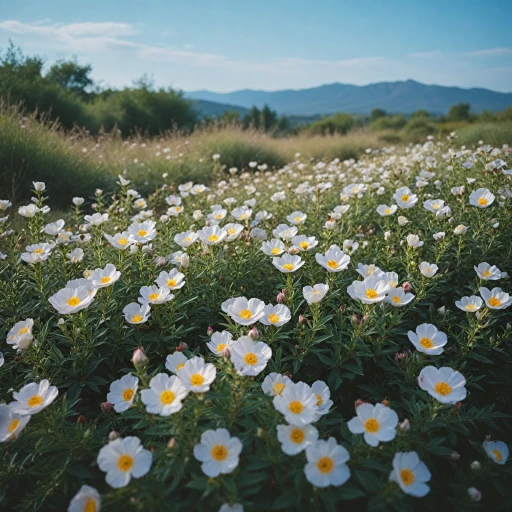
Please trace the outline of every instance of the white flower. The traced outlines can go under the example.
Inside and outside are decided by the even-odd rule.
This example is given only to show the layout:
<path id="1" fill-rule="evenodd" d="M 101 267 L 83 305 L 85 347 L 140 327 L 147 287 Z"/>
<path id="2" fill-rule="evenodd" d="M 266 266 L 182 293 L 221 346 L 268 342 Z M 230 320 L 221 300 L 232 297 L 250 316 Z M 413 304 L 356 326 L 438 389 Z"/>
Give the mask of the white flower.
<path id="1" fill-rule="evenodd" d="M 215 478 L 220 474 L 227 474 L 232 472 L 239 465 L 239 456 L 243 447 L 241 441 L 236 437 L 231 437 L 229 433 L 226 429 L 221 428 L 214 430 L 206 430 L 201 436 L 201 440 L 194 448 L 194 456 L 198 461 L 202 462 L 201 467 L 204 474 L 211 478 Z"/>
<path id="2" fill-rule="evenodd" d="M 291 226 L 291 227 L 285 224 L 280 224 L 273 230 L 273 234 L 276 238 L 280 238 L 285 240 L 289 240 L 293 238 L 297 233 L 299 229 L 295 226 Z"/>
<path id="3" fill-rule="evenodd" d="M 112 264 L 108 263 L 104 269 L 99 268 L 95 269 L 89 278 L 95 288 L 102 288 L 110 286 L 116 282 L 120 278 L 121 272 L 116 270 L 116 267 Z"/>
<path id="4" fill-rule="evenodd" d="M 508 458 L 509 454 L 509 450 L 507 446 L 504 442 L 500 441 L 491 441 L 487 440 L 483 442 L 483 447 L 485 451 L 491 460 L 496 463 L 501 465 L 505 464 Z"/>
<path id="5" fill-rule="evenodd" d="M 318 264 L 325 268 L 329 272 L 339 272 L 346 269 L 350 261 L 350 256 L 346 254 L 341 251 L 334 249 L 330 249 L 324 254 L 316 253 L 315 257 Z"/>
<path id="6" fill-rule="evenodd" d="M 269 256 L 278 256 L 283 253 L 286 249 L 285 244 L 281 240 L 273 239 L 269 242 L 263 242 L 261 248 L 262 252 Z"/>
<path id="7" fill-rule="evenodd" d="M 318 408 L 314 421 L 316 421 L 323 415 L 327 414 L 333 404 L 332 400 L 330 400 L 330 390 L 328 386 L 322 381 L 315 381 L 311 387 L 312 392 L 314 393 L 317 399 L 317 406 Z"/>
<path id="8" fill-rule="evenodd" d="M 399 452 L 395 454 L 393 461 L 393 469 L 389 476 L 389 480 L 396 482 L 404 493 L 416 497 L 423 497 L 430 491 L 430 487 L 426 484 L 431 478 L 431 474 L 427 467 L 419 458 L 416 452 Z"/>
<path id="9" fill-rule="evenodd" d="M 188 230 L 188 231 L 176 234 L 174 237 L 174 241 L 179 245 L 184 248 L 190 247 L 190 246 L 198 240 L 198 234 L 190 230 Z"/>
<path id="10" fill-rule="evenodd" d="M 170 294 L 170 289 L 166 287 L 158 288 L 160 287 L 154 286 L 142 286 L 139 292 L 141 296 L 137 299 L 140 304 L 151 304 L 153 305 L 162 304 L 171 300 L 175 297 L 171 292 Z"/>
<path id="11" fill-rule="evenodd" d="M 463 296 L 460 300 L 455 302 L 455 305 L 460 309 L 466 312 L 472 313 L 476 313 L 480 309 L 483 304 L 483 300 L 477 296 Z"/>
<path id="12" fill-rule="evenodd" d="M 328 291 L 330 287 L 326 284 L 320 283 L 313 286 L 314 287 L 308 286 L 303 287 L 303 295 L 306 301 L 309 305 L 313 304 L 318 303 L 324 298 Z"/>
<path id="13" fill-rule="evenodd" d="M 292 244 L 300 251 L 310 251 L 319 244 L 315 237 L 308 237 L 304 235 L 294 236 L 291 240 Z"/>
<path id="14" fill-rule="evenodd" d="M 51 223 L 45 225 L 41 231 L 51 236 L 55 236 L 59 234 L 59 233 L 63 231 L 65 225 L 65 221 L 61 219 L 55 222 Z"/>
<path id="15" fill-rule="evenodd" d="M 27 318 L 26 320 L 18 322 L 11 328 L 7 335 L 6 340 L 8 344 L 13 345 L 13 349 L 19 349 L 23 350 L 27 349 L 30 345 L 33 339 L 33 335 L 32 331 L 34 322 L 32 318 Z"/>
<path id="16" fill-rule="evenodd" d="M 126 486 L 130 481 L 132 476 L 135 478 L 140 478 L 149 472 L 152 462 L 152 455 L 150 451 L 143 448 L 139 438 L 130 436 L 125 438 L 119 438 L 110 442 L 105 446 L 101 448 L 97 458 L 97 462 L 100 469 L 106 473 L 106 481 L 112 488 L 118 488 Z"/>
<path id="17" fill-rule="evenodd" d="M 292 382 L 290 378 L 284 375 L 277 373 L 273 372 L 268 375 L 264 379 L 261 387 L 263 392 L 269 396 L 273 396 L 280 395 L 288 384 L 291 384 Z"/>
<path id="18" fill-rule="evenodd" d="M 217 224 L 226 217 L 227 213 L 227 210 L 222 208 L 216 208 L 212 213 L 207 215 L 208 219 L 209 219 L 211 224 Z"/>
<path id="19" fill-rule="evenodd" d="M 52 306 L 61 314 L 69 314 L 78 312 L 88 307 L 94 298 L 96 292 L 91 292 L 92 282 L 89 285 L 81 284 L 77 286 L 67 286 L 53 295 L 48 299 Z"/>
<path id="20" fill-rule="evenodd" d="M 480 188 L 470 193 L 469 199 L 470 205 L 476 206 L 479 208 L 486 208 L 491 205 L 495 201 L 495 196 L 488 189 L 484 188 Z"/>
<path id="21" fill-rule="evenodd" d="M 45 379 L 38 384 L 34 382 L 27 384 L 18 392 L 13 392 L 13 396 L 15 401 L 10 403 L 9 406 L 14 414 L 25 415 L 32 415 L 37 413 L 52 403 L 58 395 L 58 389 L 54 386 L 50 386 L 49 380 Z"/>
<path id="22" fill-rule="evenodd" d="M 402 307 L 410 303 L 415 297 L 412 293 L 407 293 L 400 287 L 396 288 L 391 286 L 389 290 L 385 299 L 385 302 L 390 304 L 394 307 Z"/>
<path id="23" fill-rule="evenodd" d="M 502 273 L 495 265 L 491 266 L 488 262 L 484 262 L 474 267 L 475 271 L 480 279 L 485 280 L 498 280 L 502 278 Z"/>
<path id="24" fill-rule="evenodd" d="M 352 240 L 344 240 L 343 245 L 343 252 L 347 254 L 353 254 L 359 247 L 359 243 Z M 339 250 L 339 246 L 334 245 L 329 248 L 329 250 Z"/>
<path id="25" fill-rule="evenodd" d="M 274 406 L 278 412 L 284 415 L 285 420 L 290 424 L 300 426 L 308 425 L 314 421 L 318 411 L 317 398 L 309 386 L 302 382 L 296 383 L 288 383 L 280 395 L 276 395 L 273 400 Z"/>
<path id="26" fill-rule="evenodd" d="M 237 297 L 227 308 L 227 314 L 238 324 L 247 326 L 255 323 L 263 317 L 265 304 L 264 302 L 256 298 L 248 299 L 244 297 Z"/>
<path id="27" fill-rule="evenodd" d="M 437 241 L 442 240 L 445 236 L 445 232 L 439 232 L 434 234 L 433 233 L 433 238 Z"/>
<path id="28" fill-rule="evenodd" d="M 39 243 L 37 244 L 30 245 L 25 248 L 25 252 L 21 254 L 21 259 L 29 263 L 40 263 L 47 260 L 56 244 L 52 243 Z"/>
<path id="29" fill-rule="evenodd" d="M 121 233 L 117 233 L 113 236 L 106 233 L 103 234 L 105 238 L 111 245 L 117 249 L 124 250 L 128 248 L 135 243 L 135 238 L 132 234 L 127 231 Z"/>
<path id="30" fill-rule="evenodd" d="M 13 204 L 8 200 L 0 200 L 0 210 L 4 211 L 8 209 Z"/>
<path id="31" fill-rule="evenodd" d="M 236 504 L 236 503 L 231 505 L 226 503 L 224 503 L 217 512 L 244 512 L 244 507 L 240 504 Z"/>
<path id="32" fill-rule="evenodd" d="M 215 380 L 216 374 L 216 369 L 214 365 L 210 363 L 206 363 L 202 357 L 196 356 L 186 361 L 185 365 L 179 371 L 179 376 L 185 387 L 190 391 L 197 393 L 203 393 L 209 391 L 211 383 Z"/>
<path id="33" fill-rule="evenodd" d="M 11 407 L 6 404 L 0 404 L 0 442 L 7 442 L 16 439 L 30 420 L 31 416 L 29 415 L 22 415 L 14 413 Z"/>
<path id="34" fill-rule="evenodd" d="M 399 216 L 398 218 L 398 222 L 399 226 L 404 226 L 410 222 L 407 218 L 403 216 Z"/>
<path id="35" fill-rule="evenodd" d="M 272 355 L 272 351 L 266 343 L 262 342 L 256 342 L 249 336 L 243 336 L 233 343 L 230 349 L 231 360 L 238 374 L 244 376 L 253 376 L 257 375 L 263 371 Z"/>
<path id="36" fill-rule="evenodd" d="M 419 387 L 426 391 L 433 397 L 441 403 L 446 404 L 453 404 L 464 399 L 467 393 L 465 387 L 466 381 L 462 374 L 449 367 L 443 367 L 438 369 L 433 366 L 427 366 L 422 369 L 418 378 Z"/>
<path id="37" fill-rule="evenodd" d="M 433 213 L 436 213 L 442 209 L 444 205 L 444 200 L 438 199 L 433 200 L 429 199 L 423 203 L 424 208 L 429 211 Z"/>
<path id="38" fill-rule="evenodd" d="M 227 231 L 217 225 L 212 226 L 203 228 L 197 233 L 200 240 L 205 244 L 210 246 L 214 246 L 219 244 L 225 239 L 227 235 Z"/>
<path id="39" fill-rule="evenodd" d="M 424 242 L 420 240 L 418 235 L 410 234 L 409 234 L 406 239 L 409 246 L 415 248 L 420 247 L 424 245 Z"/>
<path id="40" fill-rule="evenodd" d="M 353 299 L 358 300 L 366 304 L 370 304 L 383 301 L 386 297 L 386 293 L 390 290 L 390 284 L 377 275 L 372 275 L 361 281 L 355 281 L 347 288 L 347 292 Z"/>
<path id="41" fill-rule="evenodd" d="M 464 235 L 468 231 L 468 227 L 462 224 L 459 224 L 454 230 L 454 234 L 459 235 Z"/>
<path id="42" fill-rule="evenodd" d="M 95 213 L 92 215 L 86 215 L 84 218 L 89 224 L 94 226 L 98 226 L 108 221 L 109 217 L 110 216 L 106 213 L 103 214 L 99 213 Z"/>
<path id="43" fill-rule="evenodd" d="M 80 197 L 74 197 L 73 196 L 72 201 L 75 206 L 79 206 L 83 205 L 85 201 L 84 198 Z"/>
<path id="44" fill-rule="evenodd" d="M 423 262 L 419 264 L 419 269 L 423 276 L 428 277 L 432 277 L 436 274 L 438 270 L 438 266 L 436 264 L 432 264 L 427 262 Z"/>
<path id="45" fill-rule="evenodd" d="M 382 404 L 370 405 L 372 404 L 364 403 L 356 407 L 356 416 L 348 422 L 348 429 L 354 434 L 364 434 L 364 438 L 366 443 L 374 447 L 378 446 L 380 442 L 387 442 L 393 440 L 396 435 L 396 429 L 399 418 L 395 411 Z"/>
<path id="46" fill-rule="evenodd" d="M 321 488 L 331 486 L 342 486 L 350 477 L 350 470 L 346 463 L 350 458 L 349 452 L 342 446 L 337 444 L 335 438 L 331 437 L 326 441 L 322 440 L 317 441 L 306 449 L 307 464 L 304 468 L 304 472 L 308 481 L 315 486 Z"/>
<path id="47" fill-rule="evenodd" d="M 286 217 L 286 218 L 288 222 L 293 225 L 300 225 L 304 223 L 307 218 L 307 215 L 299 211 L 295 211 Z"/>
<path id="48" fill-rule="evenodd" d="M 166 369 L 175 374 L 178 375 L 180 370 L 185 366 L 185 364 L 188 360 L 186 356 L 181 352 L 177 351 L 167 356 L 165 365 Z"/>
<path id="49" fill-rule="evenodd" d="M 150 308 L 149 304 L 138 305 L 140 304 L 133 302 L 124 307 L 123 312 L 126 321 L 131 324 L 139 324 L 144 323 L 148 320 L 151 315 Z"/>
<path id="50" fill-rule="evenodd" d="M 384 216 L 389 216 L 394 214 L 397 210 L 397 205 L 392 204 L 394 205 L 389 206 L 385 205 L 379 205 L 376 210 L 379 215 Z"/>
<path id="51" fill-rule="evenodd" d="M 284 273 L 289 273 L 294 272 L 301 268 L 305 263 L 300 256 L 296 255 L 285 254 L 282 256 L 274 257 L 272 260 L 272 264 L 279 270 Z"/>
<path id="52" fill-rule="evenodd" d="M 484 287 L 480 287 L 479 291 L 486 304 L 489 309 L 504 309 L 508 307 L 512 304 L 512 297 L 501 289 L 497 287 L 490 290 Z"/>
<path id="53" fill-rule="evenodd" d="M 19 207 L 18 211 L 19 215 L 20 215 L 27 218 L 31 218 L 35 216 L 40 210 L 35 204 L 30 204 L 28 205 Z"/>
<path id="54" fill-rule="evenodd" d="M 236 219 L 236 220 L 241 221 L 245 220 L 251 217 L 252 213 L 252 210 L 246 206 L 243 206 L 236 208 L 231 212 L 231 216 Z"/>
<path id="55" fill-rule="evenodd" d="M 411 342 L 416 348 L 420 352 L 431 355 L 438 355 L 444 352 L 443 348 L 447 342 L 447 338 L 446 334 L 440 331 L 432 324 L 425 323 L 420 325 L 416 328 L 416 334 L 412 331 L 408 331 L 408 337 Z"/>
<path id="56" fill-rule="evenodd" d="M 182 407 L 182 401 L 189 392 L 178 377 L 174 375 L 170 376 L 164 373 L 160 373 L 151 379 L 149 385 L 151 389 L 145 389 L 141 391 L 141 400 L 146 406 L 147 413 L 158 414 L 161 416 L 168 416 L 178 412 Z"/>
<path id="57" fill-rule="evenodd" d="M 234 342 L 232 338 L 232 334 L 228 331 L 221 331 L 213 333 L 210 340 L 207 344 L 208 349 L 216 356 L 222 356 L 226 354 L 230 350 L 231 346 Z"/>
<path id="58" fill-rule="evenodd" d="M 162 288 L 167 288 L 170 290 L 174 290 L 181 289 L 185 284 L 184 278 L 184 274 L 180 272 L 176 269 L 172 269 L 171 272 L 161 271 L 158 277 L 155 281 L 158 286 Z"/>
<path id="59" fill-rule="evenodd" d="M 66 258 L 70 260 L 71 263 L 76 264 L 82 261 L 84 257 L 84 253 L 83 249 L 79 248 L 75 248 L 74 250 L 69 253 L 66 254 Z"/>
<path id="60" fill-rule="evenodd" d="M 120 379 L 112 382 L 110 386 L 110 390 L 107 396 L 107 401 L 113 405 L 116 412 L 125 412 L 133 403 L 137 392 L 139 380 L 138 378 L 130 374 L 126 374 Z"/>
<path id="61" fill-rule="evenodd" d="M 378 276 L 382 276 L 383 275 L 383 271 L 377 266 L 373 264 L 368 265 L 360 263 L 358 263 L 358 268 L 355 270 L 364 278 L 365 278 L 372 275 Z"/>
<path id="62" fill-rule="evenodd" d="M 397 204 L 399 208 L 406 209 L 411 208 L 417 203 L 418 199 L 417 195 L 413 194 L 408 187 L 399 187 L 393 196 L 393 198 Z"/>
<path id="63" fill-rule="evenodd" d="M 281 448 L 284 453 L 291 456 L 295 455 L 303 451 L 317 441 L 319 436 L 318 431 L 313 425 L 298 426 L 288 425 L 277 425 L 277 438 L 281 444 Z"/>
<path id="64" fill-rule="evenodd" d="M 82 486 L 72 499 L 69 504 L 67 512 L 99 512 L 101 507 L 101 496 L 95 488 L 83 484 Z"/>
<path id="65" fill-rule="evenodd" d="M 144 244 L 154 239 L 157 235 L 156 228 L 155 230 L 156 222 L 149 220 L 147 220 L 141 223 L 134 222 L 129 226 L 128 231 L 139 244 Z"/>
<path id="66" fill-rule="evenodd" d="M 259 321 L 265 325 L 272 325 L 276 327 L 280 327 L 290 321 L 291 317 L 291 313 L 288 307 L 282 304 L 278 304 L 274 306 L 271 304 L 267 304 L 264 309 L 264 314 Z"/>
<path id="67" fill-rule="evenodd" d="M 229 223 L 224 226 L 224 228 L 227 232 L 227 236 L 225 240 L 228 242 L 236 240 L 242 231 L 243 231 L 244 227 L 243 225 L 234 223 Z"/>

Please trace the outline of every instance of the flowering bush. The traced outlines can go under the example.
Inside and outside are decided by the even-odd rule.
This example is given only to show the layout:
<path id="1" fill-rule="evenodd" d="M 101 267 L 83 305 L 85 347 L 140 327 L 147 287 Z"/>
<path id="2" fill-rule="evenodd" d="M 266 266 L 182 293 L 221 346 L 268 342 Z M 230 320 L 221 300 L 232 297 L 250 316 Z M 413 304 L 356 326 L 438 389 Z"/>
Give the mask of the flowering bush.
<path id="1" fill-rule="evenodd" d="M 512 369 L 510 271 L 512 256 L 510 149 L 484 146 L 471 150 L 429 141 L 423 145 L 370 151 L 358 161 L 295 161 L 274 172 L 252 161 L 248 171 L 231 170 L 220 183 L 165 185 L 144 199 L 123 175 L 111 196 L 98 189 L 92 205 L 77 196 L 70 211 L 51 223 L 46 184 L 34 182 L 32 203 L 15 211 L 9 201 L 1 200 L 0 276 L 1 337 L 0 378 L 1 504 L 4 510 L 62 510 L 94 512 L 101 510 L 353 510 L 510 509 L 512 477 L 508 455 L 511 438 Z"/>

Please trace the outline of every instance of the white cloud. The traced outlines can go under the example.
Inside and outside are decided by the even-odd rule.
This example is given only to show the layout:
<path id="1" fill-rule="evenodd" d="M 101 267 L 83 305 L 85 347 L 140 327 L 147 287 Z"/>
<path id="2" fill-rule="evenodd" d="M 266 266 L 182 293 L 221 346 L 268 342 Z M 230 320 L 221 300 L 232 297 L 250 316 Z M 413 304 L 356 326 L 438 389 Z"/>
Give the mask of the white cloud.
<path id="1" fill-rule="evenodd" d="M 505 56 L 512 55 L 512 48 L 500 47 L 499 48 L 495 48 L 489 49 L 470 52 L 467 54 L 470 56 Z"/>

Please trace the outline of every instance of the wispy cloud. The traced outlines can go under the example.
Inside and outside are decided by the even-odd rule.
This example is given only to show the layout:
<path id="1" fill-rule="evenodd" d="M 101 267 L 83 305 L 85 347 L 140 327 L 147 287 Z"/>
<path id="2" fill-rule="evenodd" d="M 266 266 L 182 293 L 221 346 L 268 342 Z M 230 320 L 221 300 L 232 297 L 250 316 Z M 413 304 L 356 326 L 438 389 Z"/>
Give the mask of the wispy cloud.
<path id="1" fill-rule="evenodd" d="M 512 56 L 512 48 L 502 47 L 498 47 L 500 48 L 495 48 L 489 49 L 470 52 L 466 55 L 473 56 L 508 56 L 508 55 Z"/>
<path id="2" fill-rule="evenodd" d="M 407 55 L 408 57 L 419 58 L 434 58 L 439 57 L 445 55 L 444 52 L 437 50 L 433 51 L 423 52 L 417 52 L 411 53 Z"/>

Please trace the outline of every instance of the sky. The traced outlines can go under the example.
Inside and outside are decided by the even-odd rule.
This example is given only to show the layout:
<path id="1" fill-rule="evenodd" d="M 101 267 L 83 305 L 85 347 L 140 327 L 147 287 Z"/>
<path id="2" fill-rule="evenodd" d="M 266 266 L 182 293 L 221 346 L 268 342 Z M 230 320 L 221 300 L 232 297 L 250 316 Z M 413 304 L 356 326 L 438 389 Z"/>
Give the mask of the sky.
<path id="1" fill-rule="evenodd" d="M 144 74 L 151 77 L 157 86 L 178 88 L 187 91 L 203 89 L 224 92 L 247 88 L 264 90 L 301 89 L 336 82 L 360 85 L 377 82 L 413 79 L 424 83 L 465 87 L 482 87 L 505 92 L 512 92 L 512 0 L 196 0 L 0 0 L 0 48 L 5 50 L 10 39 L 27 54 L 44 56 L 48 66 L 57 60 L 77 57 L 79 62 L 93 65 L 92 77 L 104 87 L 125 87 Z"/>

